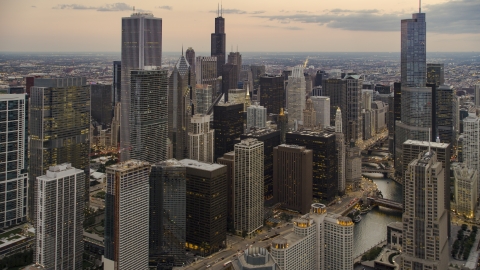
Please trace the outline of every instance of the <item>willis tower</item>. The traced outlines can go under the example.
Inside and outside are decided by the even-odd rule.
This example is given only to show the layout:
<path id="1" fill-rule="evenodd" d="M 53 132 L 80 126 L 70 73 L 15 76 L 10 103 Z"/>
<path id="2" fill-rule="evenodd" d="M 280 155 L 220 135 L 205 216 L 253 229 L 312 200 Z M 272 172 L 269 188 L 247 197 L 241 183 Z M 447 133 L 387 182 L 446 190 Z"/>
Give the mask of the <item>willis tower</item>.
<path id="1" fill-rule="evenodd" d="M 222 16 L 222 9 L 218 9 L 217 16 L 215 19 L 215 33 L 211 33 L 211 57 L 215 56 L 217 59 L 217 77 L 222 73 L 222 67 L 225 63 L 226 57 L 226 43 L 225 24 L 225 20 Z"/>

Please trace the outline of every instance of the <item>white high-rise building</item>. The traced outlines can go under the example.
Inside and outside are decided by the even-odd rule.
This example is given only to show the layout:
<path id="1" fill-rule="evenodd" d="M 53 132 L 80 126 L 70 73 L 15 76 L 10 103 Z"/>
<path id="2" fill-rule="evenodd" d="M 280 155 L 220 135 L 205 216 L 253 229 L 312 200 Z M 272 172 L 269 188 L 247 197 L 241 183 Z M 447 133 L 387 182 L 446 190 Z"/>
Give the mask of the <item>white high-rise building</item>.
<path id="1" fill-rule="evenodd" d="M 214 163 L 214 129 L 210 129 L 210 115 L 200 114 L 196 114 L 191 118 L 190 131 L 188 132 L 189 142 L 189 158 L 195 160 L 208 163 Z"/>
<path id="2" fill-rule="evenodd" d="M 273 240 L 270 251 L 272 256 L 282 270 L 296 269 L 327 270 L 351 270 L 353 267 L 353 230 L 354 224 L 350 218 L 335 214 L 327 214 L 326 206 L 322 204 L 316 203 L 311 206 L 310 213 L 294 220 L 293 232 L 277 238 Z"/>
<path id="3" fill-rule="evenodd" d="M 35 246 L 34 263 L 47 269 L 82 269 L 84 244 L 83 246 L 83 238 L 84 204 L 85 175 L 83 170 L 73 168 L 69 162 L 55 166 L 51 166 L 45 175 L 40 176 L 36 178 L 34 189 L 36 190 L 35 195 Z"/>
<path id="4" fill-rule="evenodd" d="M 316 115 L 316 122 L 317 126 L 320 126 L 324 128 L 328 126 L 330 126 L 330 97 L 326 96 L 311 96 L 310 99 L 312 100 L 314 109 L 315 109 Z"/>
<path id="5" fill-rule="evenodd" d="M 264 107 L 257 104 L 253 105 L 252 105 L 247 108 L 247 130 L 248 132 L 251 128 L 255 128 L 259 129 L 264 128 L 266 127 L 267 113 L 267 109 Z"/>
<path id="6" fill-rule="evenodd" d="M 263 180 L 264 174 L 264 143 L 253 138 L 249 138 L 242 141 L 234 146 L 235 158 L 234 167 L 234 181 L 233 186 L 234 192 L 234 226 L 237 233 L 241 234 L 244 232 L 250 234 L 263 226 L 263 218 L 264 214 L 263 201 L 263 190 L 264 184 Z"/>
<path id="7" fill-rule="evenodd" d="M 477 192 L 478 188 L 478 171 L 469 168 L 463 163 L 454 168 L 455 186 L 455 196 L 456 208 L 457 214 L 466 216 L 468 218 L 474 218 L 476 210 L 476 204 L 478 196 Z"/>
<path id="8" fill-rule="evenodd" d="M 3 190 L 0 194 L 0 203 L 6 207 L 0 207 L 0 214 L 3 218 L 0 221 L 0 228 L 10 227 L 26 220 L 27 202 L 27 194 L 32 192 L 27 192 L 28 185 L 24 182 L 28 179 L 28 174 L 24 171 L 27 167 L 26 160 L 27 139 L 26 128 L 26 116 L 25 105 L 27 101 L 25 94 L 4 94 L 0 96 L 0 121 L 3 122 L 0 126 L 0 154 L 2 157 L 0 164 L 3 168 L 0 172 Z"/>
<path id="9" fill-rule="evenodd" d="M 474 113 L 470 113 L 467 117 L 463 119 L 463 155 L 463 161 L 467 166 L 467 167 L 476 171 L 480 171 L 480 118 Z M 479 191 L 480 195 L 480 189 Z"/>
<path id="10" fill-rule="evenodd" d="M 148 269 L 149 251 L 149 178 L 151 167 L 149 163 L 135 160 L 130 160 L 107 167 L 107 188 L 105 202 L 105 244 L 104 269 L 108 270 L 131 269 Z"/>
<path id="11" fill-rule="evenodd" d="M 292 75 L 288 77 L 288 84 L 286 89 L 287 97 L 287 107 L 289 115 L 288 120 L 288 127 L 292 130 L 295 126 L 295 122 L 297 122 L 297 126 L 303 123 L 303 112 L 306 106 L 306 100 L 305 96 L 306 86 L 305 77 L 303 73 L 303 65 L 296 65 L 292 71 Z"/>

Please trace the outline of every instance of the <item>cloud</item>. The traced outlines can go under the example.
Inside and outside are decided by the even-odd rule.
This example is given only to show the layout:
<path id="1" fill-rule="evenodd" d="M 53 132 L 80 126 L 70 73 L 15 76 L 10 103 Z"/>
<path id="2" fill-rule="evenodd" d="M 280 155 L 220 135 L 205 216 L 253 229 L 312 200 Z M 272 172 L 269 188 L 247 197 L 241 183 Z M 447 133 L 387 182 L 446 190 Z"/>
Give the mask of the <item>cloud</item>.
<path id="1" fill-rule="evenodd" d="M 333 10 L 326 10 L 321 14 L 310 14 L 298 13 L 290 15 L 275 15 L 271 16 L 263 15 L 254 15 L 254 17 L 275 21 L 285 24 L 292 22 L 322 25 L 331 28 L 354 31 L 400 31 L 400 20 L 411 18 L 411 14 L 398 14 L 381 14 L 378 9 L 363 10 L 331 9 Z M 478 33 L 480 22 L 480 1 L 476 0 L 451 0 L 443 3 L 424 6 L 424 12 L 426 13 L 427 27 L 427 32 L 456 34 L 465 33 Z"/>
<path id="2" fill-rule="evenodd" d="M 36 6 L 31 6 L 32 8 L 36 8 Z"/>
<path id="3" fill-rule="evenodd" d="M 222 14 L 256 14 L 261 14 L 266 12 L 262 10 L 260 10 L 251 12 L 243 11 L 245 10 L 233 9 L 223 9 L 222 12 Z M 211 10 L 210 13 L 216 13 L 219 11 L 217 10 Z"/>
<path id="4" fill-rule="evenodd" d="M 157 6 L 157 8 L 171 11 L 173 9 L 172 6 Z"/>
<path id="5" fill-rule="evenodd" d="M 261 27 L 270 28 L 275 28 L 289 30 L 297 31 L 299 30 L 303 30 L 303 28 L 297 27 L 284 27 L 280 26 L 268 25 L 261 25 Z"/>
<path id="6" fill-rule="evenodd" d="M 101 12 L 105 12 L 124 11 L 133 10 L 133 6 L 131 6 L 125 3 L 119 2 L 117 3 L 110 4 L 106 4 L 99 6 L 87 6 L 79 4 L 60 4 L 56 6 L 53 7 L 53 9 L 64 9 L 83 10 L 95 10 Z M 141 12 L 146 12 L 146 10 L 138 9 L 136 9 L 136 11 Z"/>

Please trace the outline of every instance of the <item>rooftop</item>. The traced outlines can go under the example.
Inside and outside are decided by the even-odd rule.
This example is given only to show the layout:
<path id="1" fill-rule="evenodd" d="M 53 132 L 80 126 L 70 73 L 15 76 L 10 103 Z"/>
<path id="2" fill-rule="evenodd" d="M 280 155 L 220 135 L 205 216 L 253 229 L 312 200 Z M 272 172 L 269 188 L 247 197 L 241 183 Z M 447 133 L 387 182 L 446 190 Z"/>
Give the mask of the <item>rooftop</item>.
<path id="1" fill-rule="evenodd" d="M 111 170 L 123 172 L 131 170 L 137 168 L 150 165 L 148 162 L 141 161 L 137 160 L 130 160 L 109 166 L 108 169 L 112 169 Z"/>
<path id="2" fill-rule="evenodd" d="M 412 140 L 408 140 L 404 142 L 404 145 L 413 145 L 429 147 L 428 146 L 435 148 L 446 148 L 450 145 L 447 143 L 441 143 L 424 141 Z"/>
<path id="3" fill-rule="evenodd" d="M 175 159 L 170 159 L 156 163 L 156 165 L 160 166 L 171 167 L 184 167 L 184 165 L 179 161 Z"/>
<path id="4" fill-rule="evenodd" d="M 221 168 L 226 166 L 224 165 L 223 165 L 215 163 L 209 163 L 201 162 L 196 160 L 188 159 L 184 159 L 179 161 L 183 166 L 191 168 L 196 168 L 201 170 L 210 171 L 214 171 L 219 169 Z"/>

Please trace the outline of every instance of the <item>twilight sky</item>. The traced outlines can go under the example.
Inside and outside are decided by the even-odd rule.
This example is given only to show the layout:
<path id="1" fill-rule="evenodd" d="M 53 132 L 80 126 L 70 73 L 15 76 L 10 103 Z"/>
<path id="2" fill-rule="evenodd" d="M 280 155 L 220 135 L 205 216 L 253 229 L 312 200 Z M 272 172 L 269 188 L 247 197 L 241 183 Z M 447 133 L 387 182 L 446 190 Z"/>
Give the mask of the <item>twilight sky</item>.
<path id="1" fill-rule="evenodd" d="M 240 52 L 259 52 L 264 51 L 287 52 L 400 52 L 400 20 L 411 18 L 411 13 L 418 12 L 418 2 L 414 0 L 285 0 L 223 0 L 223 16 L 226 22 L 227 52 L 233 47 L 238 46 Z M 111 1 L 103 0 L 0 0 L 0 51 L 40 52 L 60 52 L 83 51 L 88 52 L 111 51 L 120 51 L 121 17 L 128 17 L 132 12 L 132 5 L 139 11 L 148 11 L 163 19 L 163 52 L 181 51 L 181 46 L 192 47 L 198 52 L 208 52 L 210 48 L 210 35 L 214 30 L 214 20 L 217 10 L 217 0 L 117 0 Z M 422 11 L 426 13 L 427 27 L 427 52 L 480 51 L 480 0 L 423 0 Z"/>

